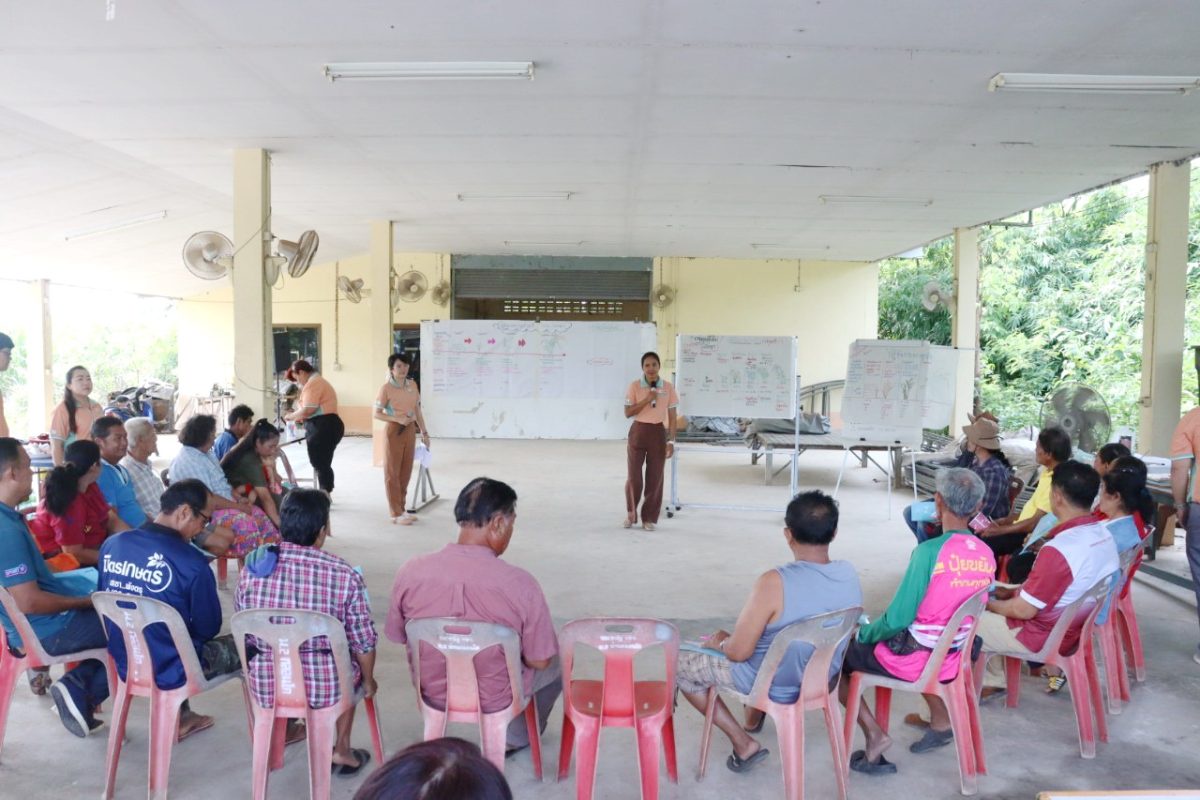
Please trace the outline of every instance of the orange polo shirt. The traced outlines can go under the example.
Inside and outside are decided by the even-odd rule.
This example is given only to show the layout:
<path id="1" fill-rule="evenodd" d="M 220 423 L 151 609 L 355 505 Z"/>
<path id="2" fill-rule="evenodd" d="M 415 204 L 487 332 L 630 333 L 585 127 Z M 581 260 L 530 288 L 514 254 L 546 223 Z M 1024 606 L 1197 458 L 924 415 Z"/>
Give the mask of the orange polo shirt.
<path id="1" fill-rule="evenodd" d="M 668 410 L 677 408 L 679 399 L 674 387 L 671 383 L 660 378 L 657 380 L 658 387 L 654 389 L 650 388 L 643 375 L 641 379 L 633 381 L 628 388 L 625 400 L 625 406 L 632 406 L 650 397 L 653 392 L 658 392 L 658 397 L 656 405 L 647 405 L 634 417 L 634 421 L 669 426 Z"/>
<path id="2" fill-rule="evenodd" d="M 420 394 L 415 382 L 410 379 L 405 379 L 403 386 L 396 384 L 391 378 L 382 386 L 375 402 L 376 409 L 402 426 L 406 426 L 415 420 L 416 412 L 420 402 Z"/>
<path id="3" fill-rule="evenodd" d="M 321 415 L 336 414 L 338 410 L 338 402 L 336 392 L 330 383 L 319 374 L 313 374 L 302 390 L 300 403 L 303 408 L 315 409 L 308 418 L 313 418 Z"/>

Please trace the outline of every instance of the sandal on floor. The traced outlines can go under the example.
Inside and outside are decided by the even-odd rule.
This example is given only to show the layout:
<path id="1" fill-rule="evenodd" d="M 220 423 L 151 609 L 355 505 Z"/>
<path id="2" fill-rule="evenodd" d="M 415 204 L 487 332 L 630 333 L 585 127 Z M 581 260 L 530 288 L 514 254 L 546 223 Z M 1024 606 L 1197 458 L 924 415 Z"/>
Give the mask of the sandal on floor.
<path id="1" fill-rule="evenodd" d="M 358 774 L 371 760 L 371 756 L 369 750 L 358 748 L 354 748 L 349 752 L 359 763 L 353 766 L 334 763 L 330 765 L 332 774 L 338 777 L 351 777 Z"/>
<path id="2" fill-rule="evenodd" d="M 182 730 L 178 733 L 176 742 L 181 742 L 197 733 L 210 729 L 215 725 L 215 720 L 212 716 L 198 715 L 203 719 L 192 725 L 185 731 Z"/>
<path id="3" fill-rule="evenodd" d="M 879 775 L 886 774 L 894 774 L 898 771 L 896 765 L 889 761 L 881 754 L 875 763 L 868 761 L 865 750 L 858 750 L 851 755 L 849 766 L 851 770 L 862 773 Z"/>
<path id="4" fill-rule="evenodd" d="M 31 692 L 36 696 L 45 696 L 53 682 L 48 670 L 37 669 L 31 671 L 28 679 Z"/>
<path id="5" fill-rule="evenodd" d="M 950 744 L 953 740 L 953 734 L 952 730 L 938 731 L 929 728 L 921 739 L 911 744 L 909 748 L 910 752 L 915 753 L 924 753 Z"/>
<path id="6" fill-rule="evenodd" d="M 622 527 L 626 529 L 632 528 L 636 521 L 627 517 L 622 520 Z"/>
<path id="7" fill-rule="evenodd" d="M 1046 694 L 1053 694 L 1062 690 L 1067 685 L 1067 680 L 1065 676 L 1061 675 L 1047 676 L 1047 683 Z"/>
<path id="8" fill-rule="evenodd" d="M 728 769 L 737 773 L 742 773 L 751 769 L 766 758 L 770 753 L 765 747 L 761 747 L 757 751 L 744 759 L 740 757 L 734 752 L 727 759 L 726 764 Z"/>
<path id="9" fill-rule="evenodd" d="M 904 724 L 917 729 L 924 730 L 929 729 L 930 725 L 930 722 L 921 717 L 919 713 L 911 713 L 906 715 L 903 719 Z"/>
<path id="10" fill-rule="evenodd" d="M 295 744 L 305 741 L 307 737 L 306 725 L 302 722 L 295 724 L 288 724 L 285 736 L 285 746 L 289 746 Z"/>
<path id="11" fill-rule="evenodd" d="M 654 531 L 656 528 L 656 524 L 649 522 L 644 522 L 642 526 L 643 530 L 648 531 Z"/>
<path id="12" fill-rule="evenodd" d="M 759 734 L 763 729 L 767 715 L 764 712 L 760 717 L 758 723 L 752 727 L 747 727 L 743 725 L 743 729 L 750 734 Z"/>
<path id="13" fill-rule="evenodd" d="M 1002 687 L 985 687 L 981 690 L 980 697 L 980 703 L 987 703 L 1001 697 L 1005 696 L 1007 692 L 1006 688 Z"/>

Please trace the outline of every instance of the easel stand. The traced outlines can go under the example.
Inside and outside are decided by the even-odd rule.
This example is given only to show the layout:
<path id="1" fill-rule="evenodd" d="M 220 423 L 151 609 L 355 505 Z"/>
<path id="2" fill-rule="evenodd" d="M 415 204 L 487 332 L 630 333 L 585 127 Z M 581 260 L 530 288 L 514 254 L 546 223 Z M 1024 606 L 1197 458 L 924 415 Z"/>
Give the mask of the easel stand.
<path id="1" fill-rule="evenodd" d="M 681 451 L 691 453 L 714 455 L 727 455 L 731 453 L 741 456 L 747 452 L 739 448 L 721 448 L 701 446 L 682 447 L 677 444 L 674 448 L 671 460 L 671 490 L 670 499 L 666 509 L 668 518 L 673 517 L 675 512 L 682 510 L 683 505 L 679 497 L 679 475 L 678 464 Z M 798 444 L 800 424 L 800 410 L 798 402 L 794 409 L 795 423 L 793 446 L 785 452 L 790 459 L 790 490 L 788 501 L 798 493 L 798 459 L 800 452 Z M 718 504 L 688 503 L 689 508 L 778 513 L 786 511 L 786 504 L 782 507 L 749 506 Z M 800 376 L 796 375 L 796 396 L 798 401 L 800 390 Z"/>
<path id="2" fill-rule="evenodd" d="M 890 442 L 869 442 L 864 437 L 856 443 L 847 441 L 843 451 L 843 458 L 833 495 L 836 500 L 845 471 L 847 458 L 852 450 L 857 446 L 864 446 L 869 445 L 876 449 L 885 449 L 887 453 L 886 462 L 886 468 L 882 468 L 887 476 L 887 518 L 891 520 L 891 496 L 893 484 L 893 464 L 900 463 L 902 472 L 902 461 L 905 444 L 899 440 L 894 440 Z M 915 456 L 916 458 L 916 447 L 910 453 L 910 460 L 914 502 L 917 500 Z M 864 466 L 867 459 L 879 466 L 871 456 L 869 450 L 863 450 Z M 893 451 L 901 458 L 898 463 Z"/>
<path id="3" fill-rule="evenodd" d="M 439 499 L 440 495 L 436 492 L 430 472 L 424 465 L 420 465 L 416 483 L 413 489 L 412 498 L 407 509 L 408 513 L 416 513 Z"/>

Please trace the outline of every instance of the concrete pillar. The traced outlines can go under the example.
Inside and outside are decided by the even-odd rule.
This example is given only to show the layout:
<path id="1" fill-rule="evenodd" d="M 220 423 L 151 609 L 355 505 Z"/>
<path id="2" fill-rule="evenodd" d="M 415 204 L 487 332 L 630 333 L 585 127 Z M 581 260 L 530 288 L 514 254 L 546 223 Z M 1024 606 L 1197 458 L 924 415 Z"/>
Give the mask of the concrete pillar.
<path id="1" fill-rule="evenodd" d="M 1143 336 L 1141 406 L 1137 444 L 1140 452 L 1158 456 L 1168 456 L 1171 436 L 1180 416 L 1184 352 L 1190 173 L 1190 165 L 1186 161 L 1180 164 L 1162 163 L 1151 166 L 1146 247 L 1146 287 Z"/>
<path id="2" fill-rule="evenodd" d="M 47 429 L 52 411 L 59 400 L 55 377 L 52 373 L 53 361 L 53 342 L 49 298 L 49 280 L 41 279 L 30 283 L 31 294 L 29 306 L 30 312 L 27 329 L 27 354 L 28 415 L 22 435 L 40 432 Z M 17 431 L 10 419 L 10 429 Z M 66 379 L 64 374 L 58 380 Z"/>
<path id="3" fill-rule="evenodd" d="M 955 294 L 954 304 L 951 310 L 952 326 L 952 345 L 959 350 L 952 418 L 950 422 L 950 435 L 954 437 L 961 426 L 967 424 L 968 413 L 974 413 L 975 405 L 977 351 L 979 339 L 978 296 L 979 292 L 979 262 L 978 229 L 959 229 L 954 230 L 954 272 Z"/>
<path id="4" fill-rule="evenodd" d="M 234 323 L 234 386 L 237 402 L 248 404 L 259 417 L 273 418 L 275 396 L 271 298 L 264 274 L 264 235 L 269 231 L 270 199 L 270 164 L 268 151 L 257 148 L 243 148 L 234 151 L 234 243 L 237 251 L 232 272 Z"/>
<path id="5" fill-rule="evenodd" d="M 392 352 L 393 332 L 393 314 L 390 297 L 391 275 L 393 268 L 393 223 L 388 220 L 373 220 L 370 226 L 370 264 L 367 284 L 372 290 L 369 298 L 370 310 L 370 331 L 369 350 L 371 375 L 378 376 L 379 385 L 386 379 L 387 359 Z M 382 424 L 372 422 L 374 464 L 379 467 L 382 463 L 383 445 Z"/>

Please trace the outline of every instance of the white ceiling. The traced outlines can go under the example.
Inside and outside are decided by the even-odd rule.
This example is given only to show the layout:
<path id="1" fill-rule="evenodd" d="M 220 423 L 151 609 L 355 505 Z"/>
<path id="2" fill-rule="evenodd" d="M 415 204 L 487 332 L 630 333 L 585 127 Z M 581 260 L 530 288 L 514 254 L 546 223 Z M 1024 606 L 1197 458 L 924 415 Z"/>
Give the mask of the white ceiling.
<path id="1" fill-rule="evenodd" d="M 188 233 L 204 229 L 231 231 L 232 149 L 263 146 L 273 152 L 273 230 L 286 239 L 309 227 L 322 233 L 321 262 L 366 250 L 370 219 L 395 219 L 398 250 L 581 255 L 783 257 L 873 260 L 968 226 L 1002 217 L 1200 151 L 1200 96 L 989 94 L 987 80 L 999 71 L 1200 75 L 1200 4 L 1162 0 L 1049 0 L 1045 2 L 764 0 L 441 0 L 437 2 L 270 0 L 108 0 L 116 15 L 106 22 L 106 0 L 58 0 L 0 4 L 0 277 L 42 277 L 81 285 L 121 284 L 143 292 L 184 295 L 203 287 L 183 271 L 178 252 Z M 331 84 L 320 72 L 327 61 L 534 60 L 534 81 Z M 817 200 L 824 193 L 930 198 L 928 207 L 831 207 Z M 166 209 L 167 220 L 69 243 L 63 234 Z M 574 192 L 569 201 L 459 202 L 458 193 Z M 504 242 L 579 242 L 583 245 L 508 245 Z"/>

